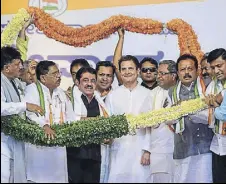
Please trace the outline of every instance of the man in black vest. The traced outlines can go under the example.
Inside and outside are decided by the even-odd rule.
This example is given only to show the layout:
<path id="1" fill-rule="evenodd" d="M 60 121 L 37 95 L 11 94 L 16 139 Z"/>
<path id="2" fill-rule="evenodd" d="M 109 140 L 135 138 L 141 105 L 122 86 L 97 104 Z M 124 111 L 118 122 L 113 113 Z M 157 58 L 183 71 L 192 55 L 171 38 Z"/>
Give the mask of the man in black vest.
<path id="1" fill-rule="evenodd" d="M 68 167 L 69 183 L 99 183 L 100 179 L 101 159 L 101 144 L 90 144 L 85 146 L 77 147 L 67 147 L 67 159 Z M 102 115 L 106 113 L 104 109 L 104 103 L 101 98 L 101 97 L 94 93 L 96 86 L 96 81 L 97 77 L 96 70 L 90 67 L 84 67 L 79 69 L 76 75 L 76 78 L 79 90 L 81 91 L 80 96 L 75 98 L 80 99 L 76 105 L 74 111 L 78 114 L 82 114 L 82 117 L 79 119 L 83 119 L 95 117 Z"/>

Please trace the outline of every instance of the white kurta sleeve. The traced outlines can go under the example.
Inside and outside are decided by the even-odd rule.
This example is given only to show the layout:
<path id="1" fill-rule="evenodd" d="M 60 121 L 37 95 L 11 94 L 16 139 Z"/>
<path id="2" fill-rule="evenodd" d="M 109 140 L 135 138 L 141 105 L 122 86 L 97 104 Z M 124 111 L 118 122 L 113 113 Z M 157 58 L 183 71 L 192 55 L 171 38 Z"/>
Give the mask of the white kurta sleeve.
<path id="1" fill-rule="evenodd" d="M 25 89 L 25 98 L 24 96 L 25 101 L 29 102 L 30 103 L 35 104 L 40 106 L 39 97 L 39 95 L 35 85 L 32 84 L 32 85 L 27 86 Z M 42 127 L 46 124 L 48 124 L 50 123 L 46 121 L 45 117 L 40 115 L 41 114 L 36 115 L 38 114 L 28 111 L 27 110 L 26 115 L 29 119 L 34 121 L 40 125 L 40 127 Z"/>
<path id="2" fill-rule="evenodd" d="M 151 129 L 149 126 L 147 129 L 146 127 L 145 139 L 143 143 L 143 148 L 141 149 L 147 151 L 151 153 Z"/>
<path id="3" fill-rule="evenodd" d="M 21 102 L 6 102 L 6 98 L 4 93 L 3 90 L 2 85 L 1 87 L 1 116 L 5 116 L 9 115 L 18 114 L 22 112 L 25 112 L 26 110 L 26 103 L 25 101 Z"/>
<path id="4" fill-rule="evenodd" d="M 111 103 L 111 94 L 108 94 L 105 100 L 105 104 L 107 109 L 108 109 L 110 117 L 113 113 L 113 111 Z"/>
<path id="5" fill-rule="evenodd" d="M 66 96 L 66 113 L 65 111 L 66 117 L 66 121 L 67 121 L 69 122 L 74 121 L 81 119 L 77 116 L 76 115 L 73 110 L 73 107 L 71 102 Z"/>
<path id="6" fill-rule="evenodd" d="M 151 152 L 151 127 L 147 127 L 146 129 L 145 127 L 145 136 L 142 149 L 146 151 Z M 150 92 L 150 95 L 146 101 L 148 106 L 149 106 L 148 108 L 148 112 L 153 110 L 153 104 L 154 96 L 152 92 Z"/>
<path id="7" fill-rule="evenodd" d="M 208 124 L 208 109 L 206 109 L 204 110 L 199 112 L 195 114 L 189 115 L 188 116 L 192 121 L 194 123 Z"/>

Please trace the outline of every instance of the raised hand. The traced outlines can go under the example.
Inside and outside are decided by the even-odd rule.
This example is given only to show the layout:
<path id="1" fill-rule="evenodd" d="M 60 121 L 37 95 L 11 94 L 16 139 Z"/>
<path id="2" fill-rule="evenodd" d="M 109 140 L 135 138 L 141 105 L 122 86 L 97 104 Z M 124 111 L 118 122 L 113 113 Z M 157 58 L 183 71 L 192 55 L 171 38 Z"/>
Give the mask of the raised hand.
<path id="1" fill-rule="evenodd" d="M 27 29 L 30 25 L 34 23 L 34 14 L 31 15 L 33 16 L 31 16 L 26 20 L 25 21 L 25 25 L 24 23 L 23 29 Z"/>
<path id="2" fill-rule="evenodd" d="M 125 31 L 123 28 L 119 28 L 118 31 L 117 31 L 120 38 L 123 37 L 124 37 Z"/>

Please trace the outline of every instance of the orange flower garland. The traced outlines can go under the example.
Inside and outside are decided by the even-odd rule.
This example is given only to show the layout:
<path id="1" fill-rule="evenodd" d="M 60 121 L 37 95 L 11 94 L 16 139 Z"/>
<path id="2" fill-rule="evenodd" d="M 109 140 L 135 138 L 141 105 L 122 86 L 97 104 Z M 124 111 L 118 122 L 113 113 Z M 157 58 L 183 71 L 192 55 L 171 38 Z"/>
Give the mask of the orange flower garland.
<path id="1" fill-rule="evenodd" d="M 65 24 L 55 19 L 41 9 L 33 7 L 30 7 L 23 11 L 28 15 L 34 15 L 34 23 L 37 28 L 41 31 L 43 31 L 46 36 L 55 40 L 72 46 L 79 47 L 84 47 L 100 40 L 106 38 L 116 31 L 119 27 L 123 28 L 128 31 L 133 32 L 145 34 L 159 34 L 163 29 L 163 23 L 151 19 L 137 18 L 121 15 L 113 16 L 99 23 L 94 25 L 90 25 L 82 28 L 74 28 L 66 26 Z M 180 55 L 187 53 L 196 56 L 199 62 L 203 56 L 200 45 L 198 42 L 197 36 L 191 26 L 187 23 L 181 19 L 174 19 L 166 24 L 168 29 L 174 31 L 178 36 L 178 42 L 180 50 Z M 7 34 L 10 32 L 4 31 L 1 35 L 2 39 L 7 40 L 12 34 L 17 36 L 20 30 L 12 28 L 11 30 L 11 34 Z M 11 25 L 11 27 L 16 27 L 14 26 Z M 12 42 L 12 39 L 9 40 Z"/>
<path id="2" fill-rule="evenodd" d="M 199 62 L 202 58 L 204 54 L 201 50 L 200 44 L 199 44 L 197 36 L 190 25 L 181 19 L 174 19 L 167 23 L 168 30 L 169 29 L 177 33 L 178 35 L 178 42 L 180 49 L 180 53 L 181 55 L 187 53 L 187 54 L 191 54 L 197 57 L 197 58 Z"/>
<path id="3" fill-rule="evenodd" d="M 127 16 L 120 15 L 111 17 L 105 20 L 98 24 L 94 25 L 87 26 L 83 28 L 75 28 L 69 27 L 57 20 L 53 18 L 42 10 L 34 7 L 30 7 L 26 10 L 31 14 L 34 14 L 34 19 L 35 19 L 34 23 L 38 28 L 38 29 L 42 31 L 49 37 L 66 44 L 78 47 L 84 47 L 94 42 L 98 41 L 107 37 L 116 31 L 120 27 L 121 27 L 128 31 L 133 32 L 147 34 L 159 34 L 162 30 L 163 24 L 160 22 L 149 19 L 134 18 Z"/>

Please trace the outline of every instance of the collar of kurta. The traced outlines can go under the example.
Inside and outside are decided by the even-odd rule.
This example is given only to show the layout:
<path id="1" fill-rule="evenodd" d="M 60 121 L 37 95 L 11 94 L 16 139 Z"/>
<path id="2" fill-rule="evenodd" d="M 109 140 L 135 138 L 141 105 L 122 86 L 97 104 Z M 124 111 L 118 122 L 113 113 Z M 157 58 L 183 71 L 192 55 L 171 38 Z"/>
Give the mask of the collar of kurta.
<path id="1" fill-rule="evenodd" d="M 121 86 L 126 90 L 127 90 L 131 92 L 135 91 L 141 87 L 141 86 L 137 81 L 137 84 L 132 90 L 123 85 Z"/>
<path id="2" fill-rule="evenodd" d="M 150 90 L 152 90 L 158 86 L 157 80 L 150 88 L 146 83 L 142 82 L 141 85 L 146 88 Z"/>

